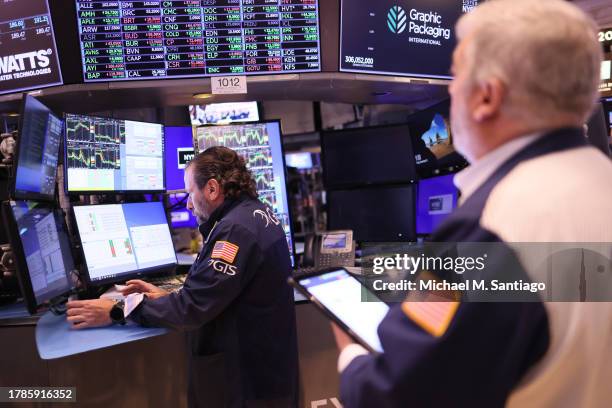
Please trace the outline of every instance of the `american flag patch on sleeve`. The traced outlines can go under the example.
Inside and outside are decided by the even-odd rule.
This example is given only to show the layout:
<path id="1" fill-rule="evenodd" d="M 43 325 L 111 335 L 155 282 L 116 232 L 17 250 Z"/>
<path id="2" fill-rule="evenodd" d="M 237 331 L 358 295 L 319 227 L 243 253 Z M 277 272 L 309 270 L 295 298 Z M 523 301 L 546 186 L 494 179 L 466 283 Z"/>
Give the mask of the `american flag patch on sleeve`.
<path id="1" fill-rule="evenodd" d="M 416 302 L 406 301 L 402 304 L 402 311 L 413 321 L 428 333 L 435 337 L 441 337 L 445 333 L 453 319 L 459 306 L 459 302 L 448 301 L 434 302 L 426 301 Z"/>
<path id="2" fill-rule="evenodd" d="M 226 241 L 217 241 L 214 246 L 212 251 L 211 258 L 216 259 L 220 259 L 232 264 L 234 261 L 239 249 L 240 248 L 236 245 Z"/>

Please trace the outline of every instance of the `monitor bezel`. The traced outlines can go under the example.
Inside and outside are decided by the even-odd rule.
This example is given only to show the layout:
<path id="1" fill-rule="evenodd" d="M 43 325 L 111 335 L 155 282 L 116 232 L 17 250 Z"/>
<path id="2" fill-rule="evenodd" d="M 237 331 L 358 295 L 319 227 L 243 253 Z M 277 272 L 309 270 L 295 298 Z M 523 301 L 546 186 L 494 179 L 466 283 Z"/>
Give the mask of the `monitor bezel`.
<path id="1" fill-rule="evenodd" d="M 28 311 L 32 315 L 36 314 L 40 307 L 48 303 L 52 298 L 38 304 L 29 275 L 29 271 L 22 242 L 19 236 L 19 229 L 11 205 L 11 201 L 17 201 L 15 200 L 1 202 L 1 206 L 2 218 L 3 218 L 9 234 L 9 242 L 11 246 L 16 266 L 16 274 L 18 279 L 20 290 Z M 52 204 L 41 202 L 37 202 L 39 208 L 49 209 L 53 214 L 60 210 Z M 68 276 L 69 289 L 64 293 L 68 293 L 74 288 Z M 66 234 L 68 231 L 65 219 L 62 217 Z M 28 201 L 26 200 L 16 200 L 19 201 Z"/>
<path id="2" fill-rule="evenodd" d="M 57 184 L 58 180 L 57 173 L 57 168 L 60 162 L 61 152 L 63 140 L 63 135 L 60 136 L 60 141 L 57 154 L 58 164 L 56 167 L 53 193 L 48 195 L 34 192 L 23 193 L 17 192 L 16 184 L 17 180 L 17 173 L 19 166 L 20 151 L 22 144 L 23 127 L 25 123 L 25 111 L 28 98 L 31 98 L 42 105 L 48 110 L 50 115 L 52 115 L 57 119 L 62 122 L 62 127 L 64 128 L 64 122 L 62 118 L 54 113 L 51 109 L 36 98 L 26 93 L 23 93 L 19 120 L 18 125 L 18 136 L 15 147 L 16 154 L 14 156 L 13 163 L 14 173 L 9 186 L 9 196 L 14 199 L 19 200 L 41 201 L 50 202 L 55 202 L 55 198 L 57 190 Z M 62 134 L 64 130 L 62 128 Z"/>
<path id="3" fill-rule="evenodd" d="M 272 123 L 277 124 L 279 132 L 281 156 L 282 163 L 285 182 L 284 185 L 285 197 L 287 205 L 287 211 L 289 218 L 291 242 L 291 247 L 293 263 L 292 267 L 297 267 L 297 256 L 295 246 L 295 236 L 294 229 L 292 224 L 293 220 L 293 214 L 289 198 L 287 182 L 288 178 L 287 168 L 285 158 L 285 151 L 283 143 L 283 136 L 281 123 L 281 119 L 269 119 L 256 122 L 230 124 L 216 125 L 209 124 L 197 126 L 194 126 L 193 137 L 194 150 L 197 156 L 200 152 L 197 142 L 197 128 L 211 128 L 225 126 L 250 126 L 260 124 L 268 124 Z"/>
<path id="4" fill-rule="evenodd" d="M 176 257 L 176 252 L 173 247 L 175 259 L 175 263 L 165 264 L 132 271 L 123 272 L 113 277 L 92 280 L 90 276 L 89 269 L 80 233 L 75 211 L 75 207 L 93 207 L 113 205 L 123 205 L 147 203 L 159 203 L 164 213 L 170 234 L 172 230 L 168 222 L 166 211 L 162 203 L 157 201 L 147 201 L 145 202 L 123 203 L 99 204 L 89 204 L 73 206 L 70 213 L 71 219 L 74 226 L 75 238 L 82 261 L 83 267 L 81 277 L 86 287 L 96 287 L 123 281 L 130 279 L 139 278 L 147 276 L 165 274 L 173 272 L 178 265 L 178 261 Z"/>
<path id="5" fill-rule="evenodd" d="M 63 115 L 64 128 L 62 133 L 63 155 L 64 163 L 63 167 L 64 185 L 64 192 L 68 195 L 97 195 L 120 194 L 158 194 L 166 192 L 166 179 L 165 168 L 166 164 L 165 151 L 165 126 L 161 123 L 109 117 L 96 116 L 92 115 L 66 112 Z M 66 119 L 68 115 L 83 116 L 96 119 L 106 119 L 122 121 L 127 121 L 150 124 L 160 125 L 162 133 L 161 132 L 162 162 L 162 166 L 163 188 L 154 190 L 76 190 L 69 190 L 69 184 L 67 158 L 67 130 Z"/>
<path id="6" fill-rule="evenodd" d="M 320 156 L 321 166 L 323 170 L 323 182 L 326 190 L 347 190 L 359 188 L 363 188 L 404 184 L 415 184 L 419 178 L 416 166 L 414 162 L 414 147 L 410 127 L 408 123 L 395 124 L 363 127 L 349 128 L 335 130 L 322 130 L 320 133 L 320 141 L 321 151 Z M 329 172 L 325 171 L 326 167 L 326 158 L 327 154 L 324 145 L 324 139 L 338 134 L 347 133 L 358 131 L 369 131 L 379 129 L 393 128 L 394 127 L 399 128 L 403 127 L 406 128 L 406 137 L 411 146 L 412 152 L 412 156 L 406 159 L 411 161 L 413 175 L 408 175 L 405 179 L 401 179 L 390 181 L 366 182 L 354 182 L 342 183 L 330 182 L 329 177 Z"/>

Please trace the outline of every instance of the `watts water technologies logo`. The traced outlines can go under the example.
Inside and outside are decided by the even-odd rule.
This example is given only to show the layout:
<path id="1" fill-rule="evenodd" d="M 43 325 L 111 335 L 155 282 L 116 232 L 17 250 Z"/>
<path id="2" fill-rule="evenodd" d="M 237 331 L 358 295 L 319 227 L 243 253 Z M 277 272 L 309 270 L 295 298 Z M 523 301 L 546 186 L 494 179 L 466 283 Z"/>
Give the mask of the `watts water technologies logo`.
<path id="1" fill-rule="evenodd" d="M 406 25 L 406 21 L 407 19 L 406 14 L 403 8 L 399 6 L 393 6 L 389 11 L 387 15 L 387 25 L 391 32 L 395 34 L 400 34 L 405 31 Z"/>

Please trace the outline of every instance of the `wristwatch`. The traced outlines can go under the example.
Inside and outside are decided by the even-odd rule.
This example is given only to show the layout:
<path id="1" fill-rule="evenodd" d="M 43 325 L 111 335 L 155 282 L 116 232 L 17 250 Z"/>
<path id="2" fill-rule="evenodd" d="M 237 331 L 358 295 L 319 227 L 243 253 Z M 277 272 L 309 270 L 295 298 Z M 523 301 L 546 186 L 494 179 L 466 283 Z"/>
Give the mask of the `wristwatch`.
<path id="1" fill-rule="evenodd" d="M 126 320 L 124 314 L 124 302 L 125 301 L 121 300 L 114 304 L 110 311 L 110 317 L 113 323 L 124 325 L 126 324 Z"/>

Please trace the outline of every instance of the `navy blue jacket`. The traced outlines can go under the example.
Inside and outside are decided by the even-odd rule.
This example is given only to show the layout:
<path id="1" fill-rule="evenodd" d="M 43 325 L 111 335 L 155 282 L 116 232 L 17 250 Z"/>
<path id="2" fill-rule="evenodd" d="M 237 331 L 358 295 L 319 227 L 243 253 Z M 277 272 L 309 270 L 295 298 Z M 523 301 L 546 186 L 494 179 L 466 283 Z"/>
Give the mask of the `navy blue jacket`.
<path id="1" fill-rule="evenodd" d="M 430 335 L 404 313 L 399 305 L 394 306 L 379 327 L 378 331 L 385 353 L 378 355 L 367 355 L 356 357 L 341 374 L 341 398 L 346 408 L 369 407 L 503 407 L 511 392 L 528 370 L 543 357 L 549 347 L 550 337 L 548 315 L 542 302 L 516 303 L 471 303 L 463 302 L 459 307 L 445 333 L 440 338 Z M 561 129 L 537 140 L 523 149 L 507 161 L 456 210 L 433 234 L 432 242 L 503 242 L 496 234 L 483 228 L 479 222 L 486 202 L 493 188 L 521 162 L 551 153 L 584 146 L 586 142 L 580 129 Z M 499 254 L 499 266 L 511 261 L 512 253 Z"/>
<path id="2" fill-rule="evenodd" d="M 189 272 L 183 288 L 179 292 L 154 300 L 146 299 L 129 317 L 146 326 L 158 326 L 187 331 L 190 355 L 188 402 L 194 407 L 295 406 L 297 391 L 297 343 L 293 292 L 286 282 L 292 271 L 287 241 L 281 224 L 272 211 L 258 200 L 242 196 L 234 200 L 226 200 L 199 229 L 205 240 L 203 248 Z"/>

